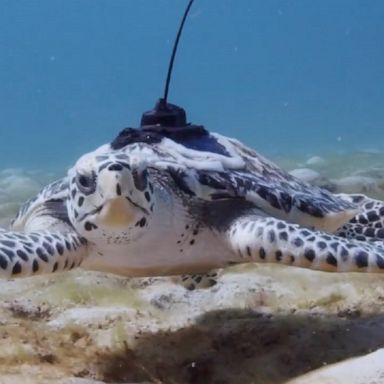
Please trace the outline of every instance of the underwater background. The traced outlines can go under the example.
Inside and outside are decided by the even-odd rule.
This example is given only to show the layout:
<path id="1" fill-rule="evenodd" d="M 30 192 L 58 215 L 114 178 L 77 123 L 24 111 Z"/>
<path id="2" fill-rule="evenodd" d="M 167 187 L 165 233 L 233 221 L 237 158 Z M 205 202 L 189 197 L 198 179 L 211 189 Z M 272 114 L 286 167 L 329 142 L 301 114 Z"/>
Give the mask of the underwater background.
<path id="1" fill-rule="evenodd" d="M 80 270 L 67 273 L 0 282 L 0 384 L 101 384 L 106 383 L 211 384 L 346 384 L 384 383 L 383 359 L 384 355 L 384 284 L 382 274 L 333 274 L 276 265 L 249 264 L 223 270 L 214 287 L 189 291 L 169 278 L 134 279 Z M 284 167 L 297 177 L 335 192 L 362 193 L 384 200 L 384 0 L 195 0 L 181 39 L 168 100 L 186 108 L 189 120 L 206 128 L 239 139 Z M 35 194 L 42 186 L 63 175 L 79 156 L 113 139 L 124 127 L 138 127 L 142 112 L 151 109 L 162 93 L 173 42 L 187 0 L 0 0 L 0 227 L 7 227 L 23 201 Z M 376 365 L 358 358 L 355 371 L 348 365 L 342 369 L 341 379 L 325 381 L 322 370 L 361 355 L 367 359 L 378 352 Z M 320 379 L 308 378 L 307 373 L 320 374 Z"/>
<path id="2" fill-rule="evenodd" d="M 384 151 L 384 22 L 384 2 L 380 0 L 273 0 L 265 1 L 243 0 L 196 0 L 191 10 L 177 55 L 169 100 L 186 108 L 189 120 L 226 135 L 237 137 L 264 154 L 270 157 L 346 153 L 358 151 L 379 152 Z M 168 61 L 178 25 L 187 2 L 179 0 L 0 0 L 0 169 L 10 168 L 62 170 L 71 165 L 81 154 L 109 141 L 125 126 L 138 126 L 142 112 L 152 108 L 157 98 L 162 95 Z"/>

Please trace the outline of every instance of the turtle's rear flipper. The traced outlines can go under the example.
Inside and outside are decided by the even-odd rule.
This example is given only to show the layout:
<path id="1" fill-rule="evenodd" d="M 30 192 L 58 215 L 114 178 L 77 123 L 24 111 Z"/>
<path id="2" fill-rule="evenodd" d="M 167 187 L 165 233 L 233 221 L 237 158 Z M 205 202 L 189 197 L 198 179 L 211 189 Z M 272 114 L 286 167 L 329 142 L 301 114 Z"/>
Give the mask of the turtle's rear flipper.
<path id="1" fill-rule="evenodd" d="M 87 252 L 87 242 L 74 232 L 64 232 L 43 230 L 32 232 L 24 233 L 0 231 L 0 278 L 23 277 L 32 275 L 50 273 L 63 271 L 78 267 L 86 256 Z"/>
<path id="2" fill-rule="evenodd" d="M 378 243 L 369 243 L 351 239 L 347 239 L 302 227 L 296 224 L 291 224 L 281 220 L 256 215 L 242 216 L 233 222 L 226 231 L 224 236 L 235 254 L 233 262 L 243 263 L 252 261 L 261 262 L 279 263 L 306 268 L 335 272 L 384 272 L 384 246 Z"/>
<path id="3" fill-rule="evenodd" d="M 335 232 L 337 235 L 343 237 L 362 241 L 379 242 L 384 242 L 384 202 L 367 197 L 363 195 L 352 195 L 340 194 L 339 196 L 347 200 L 351 201 L 360 205 L 361 212 Z"/>

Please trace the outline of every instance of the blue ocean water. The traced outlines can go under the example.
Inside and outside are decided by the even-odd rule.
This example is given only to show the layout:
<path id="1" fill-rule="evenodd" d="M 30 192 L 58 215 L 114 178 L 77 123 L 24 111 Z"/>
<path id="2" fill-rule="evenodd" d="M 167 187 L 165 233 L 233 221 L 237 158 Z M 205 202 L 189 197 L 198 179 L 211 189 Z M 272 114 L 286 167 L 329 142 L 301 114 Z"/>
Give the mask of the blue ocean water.
<path id="1" fill-rule="evenodd" d="M 311 154 L 327 151 L 384 150 L 384 2 L 380 0 L 195 0 L 180 44 L 170 94 L 170 101 L 186 107 L 190 121 L 205 125 L 208 129 L 239 138 L 263 153 L 271 156 L 301 152 Z M 151 108 L 162 92 L 170 52 L 179 21 L 187 1 L 174 0 L 1 0 L 0 8 L 0 168 L 13 167 L 54 169 L 70 165 L 78 156 L 111 139 L 124 127 L 138 125 L 142 112 Z"/>

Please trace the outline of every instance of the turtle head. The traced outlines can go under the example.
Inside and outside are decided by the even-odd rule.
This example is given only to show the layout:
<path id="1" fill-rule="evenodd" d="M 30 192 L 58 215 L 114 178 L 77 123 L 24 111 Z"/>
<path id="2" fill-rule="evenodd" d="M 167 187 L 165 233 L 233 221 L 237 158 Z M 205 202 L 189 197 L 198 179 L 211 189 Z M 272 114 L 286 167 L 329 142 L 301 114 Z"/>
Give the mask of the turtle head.
<path id="1" fill-rule="evenodd" d="M 136 156 L 129 156 L 121 152 L 110 154 L 96 151 L 80 158 L 69 174 L 70 186 L 68 204 L 68 212 L 71 223 L 80 234 L 90 241 L 98 243 L 128 243 L 136 239 L 144 233 L 149 222 L 154 205 L 154 192 L 152 184 L 149 179 L 145 158 Z"/>

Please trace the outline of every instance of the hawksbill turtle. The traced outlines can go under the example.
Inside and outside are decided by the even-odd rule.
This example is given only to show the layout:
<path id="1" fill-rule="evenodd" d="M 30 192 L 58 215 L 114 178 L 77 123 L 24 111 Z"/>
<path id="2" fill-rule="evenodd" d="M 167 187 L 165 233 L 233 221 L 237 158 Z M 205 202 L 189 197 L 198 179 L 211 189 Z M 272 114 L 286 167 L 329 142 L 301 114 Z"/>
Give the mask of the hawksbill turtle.
<path id="1" fill-rule="evenodd" d="M 13 222 L 9 231 L 0 231 L 0 277 L 26 276 L 68 270 L 82 265 L 86 269 L 110 272 L 127 276 L 165 276 L 186 274 L 183 280 L 191 289 L 205 283 L 205 277 L 214 282 L 210 271 L 237 263 L 269 262 L 327 271 L 352 272 L 384 272 L 384 203 L 361 195 L 335 195 L 328 191 L 300 181 L 237 140 L 213 133 L 203 132 L 198 140 L 192 137 L 146 132 L 130 128 L 122 131 L 110 144 L 106 144 L 80 158 L 64 178 L 48 185 L 36 196 L 23 205 Z"/>

